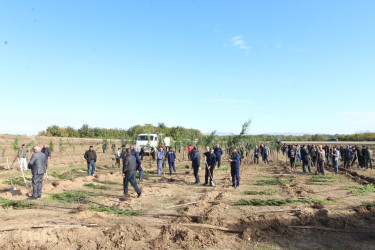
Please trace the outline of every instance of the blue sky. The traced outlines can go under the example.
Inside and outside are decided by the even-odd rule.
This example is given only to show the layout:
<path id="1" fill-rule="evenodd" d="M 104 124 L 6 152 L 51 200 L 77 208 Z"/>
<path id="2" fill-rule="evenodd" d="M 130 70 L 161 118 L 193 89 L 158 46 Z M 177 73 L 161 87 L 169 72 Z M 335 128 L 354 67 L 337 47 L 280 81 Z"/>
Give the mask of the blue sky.
<path id="1" fill-rule="evenodd" d="M 81 127 L 84 123 L 92 126 L 110 128 L 126 128 L 138 124 L 165 122 L 168 127 L 178 125 L 199 129 L 203 132 L 218 131 L 236 133 L 247 119 L 252 118 L 251 133 L 350 133 L 375 130 L 375 48 L 375 1 L 315 0 L 275 1 L 171 1 L 72 1 L 16 1 L 1 0 L 0 5 L 0 133 L 34 134 L 50 125 Z"/>

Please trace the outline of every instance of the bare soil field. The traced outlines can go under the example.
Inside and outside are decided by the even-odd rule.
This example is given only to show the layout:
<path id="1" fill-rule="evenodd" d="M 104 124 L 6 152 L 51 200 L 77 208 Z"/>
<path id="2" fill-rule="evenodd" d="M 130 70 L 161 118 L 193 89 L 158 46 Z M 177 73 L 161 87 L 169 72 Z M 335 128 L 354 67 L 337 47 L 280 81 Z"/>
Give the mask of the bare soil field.
<path id="1" fill-rule="evenodd" d="M 143 194 L 142 198 L 137 198 L 133 188 L 129 187 L 130 200 L 123 200 L 122 178 L 119 169 L 112 167 L 111 154 L 106 155 L 100 154 L 95 176 L 87 176 L 83 153 L 93 141 L 88 140 L 80 145 L 82 139 L 76 139 L 77 145 L 74 151 L 67 148 L 59 152 L 56 147 L 48 173 L 50 182 L 45 178 L 43 185 L 43 197 L 35 201 L 25 200 L 31 193 L 31 189 L 27 190 L 21 179 L 21 174 L 18 170 L 18 164 L 14 164 L 11 171 L 7 170 L 6 160 L 0 161 L 0 249 L 199 249 L 375 249 L 375 204 L 375 189 L 372 185 L 371 175 L 374 170 L 359 171 L 355 168 L 350 172 L 342 170 L 336 175 L 328 169 L 326 176 L 314 175 L 316 168 L 312 168 L 312 173 L 303 173 L 299 164 L 296 172 L 291 172 L 285 157 L 281 155 L 272 157 L 269 165 L 262 163 L 258 165 L 243 162 L 241 166 L 241 181 L 239 190 L 231 187 L 229 163 L 214 171 L 217 187 L 193 185 L 194 179 L 190 163 L 186 159 L 186 155 L 178 154 L 177 171 L 171 177 L 166 167 L 161 177 L 156 176 L 156 163 L 147 158 L 144 163 L 146 167 L 144 181 L 139 183 Z M 9 172 L 17 190 L 10 193 Z M 5 145 L 15 139 L 1 137 L 0 142 Z M 39 143 L 49 142 L 50 138 L 36 138 Z M 204 171 L 201 167 L 200 178 L 204 181 Z M 95 149 L 100 153 L 101 145 L 97 144 Z M 10 152 L 7 158 L 14 157 L 14 152 Z M 25 177 L 31 178 L 30 170 Z M 224 154 L 223 161 L 228 158 Z"/>

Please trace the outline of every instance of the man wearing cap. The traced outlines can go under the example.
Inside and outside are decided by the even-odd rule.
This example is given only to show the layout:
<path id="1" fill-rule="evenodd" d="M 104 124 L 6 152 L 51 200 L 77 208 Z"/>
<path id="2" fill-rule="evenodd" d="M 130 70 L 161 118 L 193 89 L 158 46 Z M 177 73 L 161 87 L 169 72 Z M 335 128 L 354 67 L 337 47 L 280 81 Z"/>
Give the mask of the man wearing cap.
<path id="1" fill-rule="evenodd" d="M 171 176 L 172 174 L 172 169 L 173 167 L 173 171 L 176 172 L 175 167 L 175 163 L 176 155 L 174 150 L 173 152 L 173 148 L 170 148 L 166 155 L 168 162 L 170 173 Z"/>

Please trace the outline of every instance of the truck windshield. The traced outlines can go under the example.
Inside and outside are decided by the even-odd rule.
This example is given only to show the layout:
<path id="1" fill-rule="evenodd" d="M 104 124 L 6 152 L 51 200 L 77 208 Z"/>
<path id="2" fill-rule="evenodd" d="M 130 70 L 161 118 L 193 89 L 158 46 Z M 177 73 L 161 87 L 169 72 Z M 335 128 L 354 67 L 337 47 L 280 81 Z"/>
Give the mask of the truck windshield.
<path id="1" fill-rule="evenodd" d="M 143 135 L 142 136 L 138 136 L 137 140 L 142 141 L 148 141 L 148 140 L 152 141 L 153 140 L 153 136 L 149 136 Z"/>

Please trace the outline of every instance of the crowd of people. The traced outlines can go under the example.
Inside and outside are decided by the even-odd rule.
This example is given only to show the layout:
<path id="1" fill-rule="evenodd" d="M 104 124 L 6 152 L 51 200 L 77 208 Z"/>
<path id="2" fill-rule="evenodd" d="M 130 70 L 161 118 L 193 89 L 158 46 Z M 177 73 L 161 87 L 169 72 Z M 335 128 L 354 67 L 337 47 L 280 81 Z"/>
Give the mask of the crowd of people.
<path id="1" fill-rule="evenodd" d="M 349 169 L 357 162 L 358 168 L 373 169 L 372 158 L 372 150 L 364 145 L 362 147 L 346 145 L 348 146 L 312 145 L 300 145 L 284 144 L 278 143 L 276 149 L 278 154 L 281 149 L 282 154 L 289 158 L 291 171 L 296 171 L 297 163 L 302 163 L 302 172 L 311 172 L 311 167 L 316 167 L 318 173 L 325 175 L 325 164 L 333 165 L 335 173 L 338 173 L 339 162 L 342 161 L 344 168 Z M 242 160 L 249 155 L 253 149 L 253 164 L 259 164 L 260 160 L 266 164 L 269 164 L 269 158 L 271 151 L 265 144 L 255 145 L 253 148 L 251 144 L 235 146 L 225 146 L 224 152 L 218 143 L 217 145 L 205 146 L 205 152 L 200 153 L 198 147 L 189 145 L 187 149 L 188 159 L 191 163 L 195 180 L 194 185 L 200 184 L 199 170 L 200 170 L 202 156 L 204 159 L 204 168 L 205 172 L 203 185 L 215 185 L 214 178 L 214 170 L 221 167 L 222 159 L 222 155 L 226 152 L 228 156 L 227 159 L 230 165 L 233 188 L 238 188 L 240 183 L 240 167 Z M 130 183 L 137 193 L 138 197 L 141 197 L 142 193 L 136 181 L 137 173 L 139 171 L 139 181 L 143 182 L 143 167 L 142 163 L 145 153 L 144 148 L 141 148 L 141 155 L 132 145 L 128 148 L 124 144 L 114 152 L 115 163 L 112 165 L 119 168 L 122 164 L 122 169 L 124 196 L 128 198 L 129 192 L 128 187 Z M 31 199 L 37 199 L 41 197 L 41 193 L 43 176 L 46 172 L 48 167 L 48 161 L 51 157 L 51 152 L 46 144 L 41 150 L 38 146 L 34 147 L 34 152 L 28 165 L 26 159 L 28 151 L 23 143 L 17 154 L 20 166 L 20 171 L 26 171 L 29 167 L 32 171 L 33 194 Z M 168 147 L 161 145 L 157 152 L 150 155 L 156 160 L 157 170 L 157 175 L 161 176 L 167 161 L 169 168 L 169 174 L 172 175 L 176 170 L 175 164 L 176 158 L 176 153 L 172 147 Z M 97 160 L 97 154 L 91 145 L 84 155 L 87 165 L 87 174 L 91 176 L 95 174 L 95 167 Z"/>
<path id="2" fill-rule="evenodd" d="M 362 147 L 349 145 L 345 146 L 331 146 L 327 144 L 323 147 L 322 145 L 290 145 L 283 144 L 281 148 L 283 155 L 287 155 L 290 161 L 290 166 L 293 172 L 296 170 L 296 162 L 302 162 L 303 172 L 306 172 L 307 168 L 311 173 L 311 166 L 317 167 L 317 172 L 325 174 L 325 164 L 333 166 L 335 173 L 338 173 L 339 162 L 343 161 L 344 168 L 348 169 L 356 163 L 358 168 L 368 169 L 369 167 L 373 170 L 372 157 L 372 150 L 368 147 L 364 145 Z"/>

